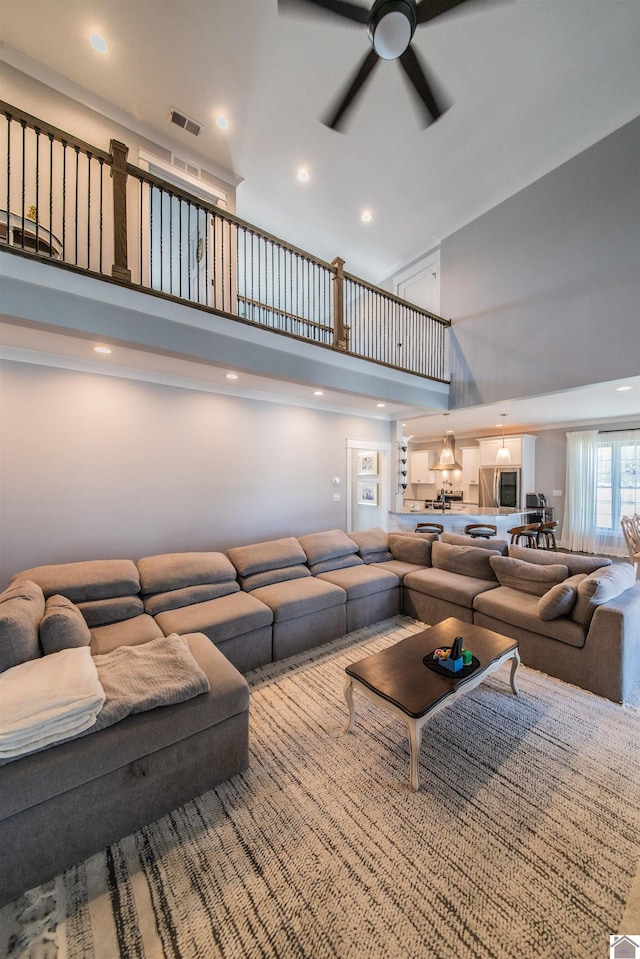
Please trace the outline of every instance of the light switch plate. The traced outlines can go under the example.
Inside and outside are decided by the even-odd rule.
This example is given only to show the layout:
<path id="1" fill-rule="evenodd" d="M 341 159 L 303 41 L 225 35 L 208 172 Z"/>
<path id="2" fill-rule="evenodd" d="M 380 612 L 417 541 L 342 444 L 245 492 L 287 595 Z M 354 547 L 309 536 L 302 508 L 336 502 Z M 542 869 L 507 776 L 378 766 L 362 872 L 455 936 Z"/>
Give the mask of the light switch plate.
<path id="1" fill-rule="evenodd" d="M 339 502 L 341 498 L 341 494 L 339 493 L 334 493 L 333 496 L 333 502 Z"/>
<path id="2" fill-rule="evenodd" d="M 554 489 L 552 495 L 555 497 L 562 497 L 563 493 L 563 491 Z"/>

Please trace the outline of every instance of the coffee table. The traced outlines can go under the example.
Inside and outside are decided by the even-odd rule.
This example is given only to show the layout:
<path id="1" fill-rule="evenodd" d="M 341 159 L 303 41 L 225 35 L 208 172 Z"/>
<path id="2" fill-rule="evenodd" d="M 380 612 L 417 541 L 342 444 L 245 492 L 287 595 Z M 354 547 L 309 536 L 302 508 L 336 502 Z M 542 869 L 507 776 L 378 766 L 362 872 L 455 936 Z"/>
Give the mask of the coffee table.
<path id="1" fill-rule="evenodd" d="M 483 627 L 475 626 L 451 617 L 380 652 L 371 655 L 346 667 L 345 699 L 349 708 L 349 719 L 344 729 L 345 733 L 353 731 L 355 713 L 352 690 L 357 689 L 372 701 L 402 719 L 408 728 L 410 748 L 410 782 L 414 791 L 419 789 L 418 766 L 422 728 L 432 717 L 480 684 L 486 676 L 498 669 L 506 660 L 512 660 L 510 682 L 514 695 L 519 695 L 515 677 L 520 661 L 517 642 Z M 424 665 L 423 658 L 438 647 L 450 647 L 458 634 L 464 637 L 464 647 L 470 649 L 481 665 L 465 678 L 441 675 Z"/>

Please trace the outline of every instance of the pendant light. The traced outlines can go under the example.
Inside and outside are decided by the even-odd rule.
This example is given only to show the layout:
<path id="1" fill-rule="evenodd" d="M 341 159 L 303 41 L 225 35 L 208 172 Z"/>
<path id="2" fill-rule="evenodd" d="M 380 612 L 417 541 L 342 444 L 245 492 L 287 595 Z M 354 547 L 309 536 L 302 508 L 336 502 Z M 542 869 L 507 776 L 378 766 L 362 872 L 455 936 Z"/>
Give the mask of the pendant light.
<path id="1" fill-rule="evenodd" d="M 505 443 L 504 424 L 504 418 L 508 414 L 502 413 L 503 420 L 502 429 L 502 444 L 497 452 L 496 459 L 496 465 L 502 466 L 503 465 L 511 465 L 511 454 Z"/>

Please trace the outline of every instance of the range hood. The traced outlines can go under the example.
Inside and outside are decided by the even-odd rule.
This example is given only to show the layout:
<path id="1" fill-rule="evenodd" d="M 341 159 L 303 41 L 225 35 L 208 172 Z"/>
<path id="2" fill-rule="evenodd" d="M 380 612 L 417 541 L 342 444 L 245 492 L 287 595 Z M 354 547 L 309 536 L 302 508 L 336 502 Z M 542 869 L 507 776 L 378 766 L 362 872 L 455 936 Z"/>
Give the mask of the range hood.
<path id="1" fill-rule="evenodd" d="M 440 460 L 430 468 L 434 471 L 462 470 L 462 466 L 458 462 L 455 455 L 455 438 L 452 433 L 447 433 L 443 440 L 443 449 L 440 456 Z"/>

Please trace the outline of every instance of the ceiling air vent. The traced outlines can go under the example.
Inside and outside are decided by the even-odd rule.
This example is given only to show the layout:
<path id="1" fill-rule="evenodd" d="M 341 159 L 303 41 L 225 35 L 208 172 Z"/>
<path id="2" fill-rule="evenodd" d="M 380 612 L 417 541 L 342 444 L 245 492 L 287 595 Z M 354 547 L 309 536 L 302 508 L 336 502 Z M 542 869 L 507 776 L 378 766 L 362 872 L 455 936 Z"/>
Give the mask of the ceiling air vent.
<path id="1" fill-rule="evenodd" d="M 201 125 L 194 120 L 175 110 L 171 110 L 171 122 L 184 129 L 195 136 L 199 135 L 201 131 Z"/>

